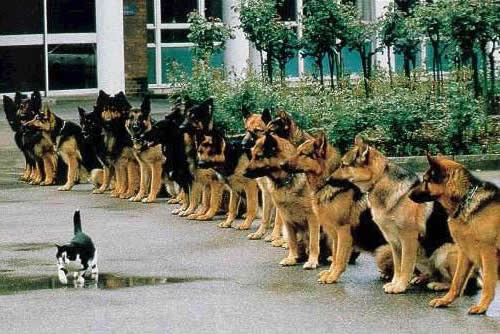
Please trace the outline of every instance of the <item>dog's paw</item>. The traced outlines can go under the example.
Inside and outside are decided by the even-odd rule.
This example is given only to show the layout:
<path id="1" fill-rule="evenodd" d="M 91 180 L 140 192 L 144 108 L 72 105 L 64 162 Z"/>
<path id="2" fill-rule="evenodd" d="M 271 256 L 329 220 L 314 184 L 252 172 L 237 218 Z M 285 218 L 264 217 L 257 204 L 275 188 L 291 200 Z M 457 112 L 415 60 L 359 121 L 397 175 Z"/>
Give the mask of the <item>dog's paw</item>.
<path id="1" fill-rule="evenodd" d="M 449 306 L 448 305 L 453 301 L 443 297 L 442 298 L 438 298 L 432 299 L 429 303 L 430 306 L 436 308 Z"/>
<path id="2" fill-rule="evenodd" d="M 142 198 L 142 203 L 154 203 L 155 201 L 155 199 L 153 198 L 148 197 L 143 199 Z"/>
<path id="3" fill-rule="evenodd" d="M 485 314 L 488 308 L 488 306 L 482 305 L 475 305 L 471 307 L 470 307 L 468 311 L 468 314 L 474 315 L 478 315 Z"/>
<path id="4" fill-rule="evenodd" d="M 257 231 L 258 232 L 251 233 L 246 237 L 250 240 L 258 240 L 262 239 L 262 236 L 263 238 L 265 232 L 261 232 Z"/>
<path id="5" fill-rule="evenodd" d="M 427 284 L 427 288 L 430 290 L 437 291 L 444 291 L 449 290 L 450 286 L 450 284 L 449 283 L 439 282 L 431 282 Z"/>
<path id="6" fill-rule="evenodd" d="M 281 262 L 280 260 L 280 265 L 285 266 L 292 266 L 297 264 L 297 259 L 293 257 L 286 257 L 288 258 L 284 258 Z"/>
<path id="7" fill-rule="evenodd" d="M 212 216 L 208 215 L 203 215 L 196 217 L 195 220 L 202 221 L 207 221 L 212 219 Z"/>
<path id="8" fill-rule="evenodd" d="M 273 240 L 271 243 L 272 246 L 275 247 L 281 247 L 286 243 L 284 239 L 280 238 Z"/>
<path id="9" fill-rule="evenodd" d="M 200 215 L 196 213 L 194 213 L 189 215 L 186 217 L 188 220 L 194 220 Z"/>
<path id="10" fill-rule="evenodd" d="M 92 192 L 92 194 L 103 194 L 105 190 L 104 190 L 100 188 L 96 188 L 98 189 L 94 189 Z"/>
<path id="11" fill-rule="evenodd" d="M 234 221 L 230 220 L 232 221 L 225 221 L 218 224 L 218 227 L 223 228 L 230 228 L 232 226 L 232 222 Z"/>
<path id="12" fill-rule="evenodd" d="M 238 230 L 248 230 L 250 228 L 251 224 L 251 221 L 250 223 L 244 222 L 240 224 L 235 228 Z"/>
<path id="13" fill-rule="evenodd" d="M 303 268 L 304 269 L 308 270 L 315 269 L 317 268 L 318 264 L 317 262 L 310 261 L 306 261 L 308 262 L 304 263 Z"/>
<path id="14" fill-rule="evenodd" d="M 403 283 L 397 282 L 393 283 L 391 283 L 384 285 L 384 292 L 390 294 L 397 294 L 405 292 L 407 288 L 407 285 Z"/>
<path id="15" fill-rule="evenodd" d="M 72 187 L 70 186 L 60 186 L 62 187 L 58 187 L 57 190 L 60 191 L 70 191 Z"/>
<path id="16" fill-rule="evenodd" d="M 414 277 L 411 281 L 411 284 L 415 285 L 419 285 L 424 284 L 430 281 L 431 277 L 430 275 L 426 275 L 422 274 L 424 275 L 419 275 Z"/>

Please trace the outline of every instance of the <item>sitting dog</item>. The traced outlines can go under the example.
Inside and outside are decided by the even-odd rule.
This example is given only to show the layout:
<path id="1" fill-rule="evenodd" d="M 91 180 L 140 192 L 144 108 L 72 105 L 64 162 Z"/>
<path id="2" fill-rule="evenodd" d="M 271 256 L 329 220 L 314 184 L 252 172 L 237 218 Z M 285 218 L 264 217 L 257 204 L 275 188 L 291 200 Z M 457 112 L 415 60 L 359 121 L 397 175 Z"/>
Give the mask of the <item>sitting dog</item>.
<path id="1" fill-rule="evenodd" d="M 219 224 L 219 227 L 230 228 L 237 215 L 241 194 L 245 193 L 247 203 L 247 207 L 245 221 L 236 228 L 244 231 L 249 229 L 257 213 L 258 205 L 258 187 L 255 180 L 242 176 L 249 162 L 249 151 L 243 148 L 241 141 L 241 136 L 229 138 L 223 135 L 220 131 L 212 130 L 204 136 L 204 138 L 198 148 L 198 167 L 203 168 L 212 168 L 216 173 L 219 179 L 223 181 L 230 189 L 230 194 L 229 207 L 227 219 Z"/>
<path id="2" fill-rule="evenodd" d="M 140 166 L 140 186 L 139 191 L 136 196 L 131 197 L 129 201 L 141 201 L 144 203 L 150 203 L 154 202 L 161 188 L 162 182 L 163 165 L 165 161 L 165 157 L 162 152 L 162 144 L 151 145 L 151 142 L 146 140 L 148 133 L 152 130 L 153 122 L 150 115 L 151 109 L 151 100 L 148 94 L 144 99 L 140 108 L 133 108 L 129 111 L 125 126 L 132 139 L 132 143 L 133 152 Z"/>
<path id="3" fill-rule="evenodd" d="M 394 270 L 392 281 L 384 285 L 384 292 L 389 293 L 400 293 L 405 292 L 412 278 L 416 266 L 422 275 L 430 276 L 431 272 L 429 258 L 434 251 L 445 243 L 452 241 L 449 231 L 446 225 L 446 212 L 431 203 L 419 204 L 411 200 L 409 196 L 413 188 L 420 184 L 417 175 L 400 167 L 393 163 L 380 152 L 363 142 L 361 138 L 357 137 L 353 148 L 342 157 L 341 167 L 334 171 L 331 177 L 332 180 L 345 180 L 355 184 L 360 190 L 366 194 L 373 218 L 391 247 L 393 256 Z"/>
<path id="4" fill-rule="evenodd" d="M 82 232 L 80 210 L 75 210 L 73 221 L 74 223 L 74 235 L 70 242 L 61 246 L 56 244 L 57 252 L 56 256 L 57 260 L 58 274 L 59 281 L 63 284 L 67 284 L 68 271 L 65 267 L 73 262 L 77 265 L 77 271 L 75 271 L 74 276 L 79 284 L 83 284 L 85 281 L 85 276 L 98 281 L 97 255 L 97 251 L 95 246 L 90 237 L 86 234 Z"/>
<path id="5" fill-rule="evenodd" d="M 298 147 L 296 154 L 281 163 L 281 168 L 291 173 L 305 173 L 309 184 L 310 194 L 306 195 L 311 199 L 312 209 L 320 225 L 327 234 L 331 242 L 332 256 L 331 269 L 320 272 L 318 282 L 323 283 L 336 283 L 345 270 L 353 249 L 374 252 L 376 248 L 386 243 L 385 239 L 377 226 L 373 221 L 368 206 L 367 199 L 356 186 L 349 182 L 330 183 L 328 179 L 333 172 L 340 166 L 340 156 L 335 148 L 328 144 L 325 134 L 321 131 L 316 138 L 307 140 Z"/>
<path id="6" fill-rule="evenodd" d="M 499 277 L 500 243 L 500 189 L 494 184 L 479 180 L 460 164 L 450 159 L 439 156 L 435 158 L 428 155 L 429 168 L 423 177 L 423 182 L 411 192 L 410 198 L 418 203 L 437 201 L 443 206 L 448 214 L 448 225 L 453 239 L 458 246 L 457 267 L 449 291 L 444 297 L 433 299 L 429 304 L 434 307 L 440 307 L 449 305 L 461 294 L 474 267 L 479 267 L 483 280 L 483 287 L 481 297 L 478 304 L 469 308 L 469 314 L 484 314 L 494 298 L 495 287 Z"/>

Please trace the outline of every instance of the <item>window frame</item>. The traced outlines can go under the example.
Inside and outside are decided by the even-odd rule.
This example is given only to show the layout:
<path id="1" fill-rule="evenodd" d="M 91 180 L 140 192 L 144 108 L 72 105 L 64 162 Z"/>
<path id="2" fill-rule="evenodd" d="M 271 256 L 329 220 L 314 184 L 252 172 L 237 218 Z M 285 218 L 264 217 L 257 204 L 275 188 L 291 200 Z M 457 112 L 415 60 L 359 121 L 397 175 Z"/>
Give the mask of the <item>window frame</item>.
<path id="1" fill-rule="evenodd" d="M 47 0 L 42 0 L 42 18 L 43 30 L 41 34 L 0 35 L 0 46 L 18 46 L 41 45 L 43 46 L 44 66 L 43 70 L 44 72 L 44 96 L 71 95 L 76 93 L 83 94 L 92 94 L 97 93 L 99 87 L 93 88 L 58 90 L 51 90 L 49 84 L 49 73 L 48 50 L 49 44 L 93 44 L 97 47 L 97 32 L 87 33 L 48 33 Z M 94 14 L 97 21 L 96 5 L 94 5 Z M 96 68 L 96 75 L 98 76 L 98 69 Z M 96 81 L 99 82 L 99 78 L 97 76 Z M 96 62 L 96 67 L 98 67 L 98 62 Z M 5 93 L 14 93 L 12 92 L 2 92 Z"/>

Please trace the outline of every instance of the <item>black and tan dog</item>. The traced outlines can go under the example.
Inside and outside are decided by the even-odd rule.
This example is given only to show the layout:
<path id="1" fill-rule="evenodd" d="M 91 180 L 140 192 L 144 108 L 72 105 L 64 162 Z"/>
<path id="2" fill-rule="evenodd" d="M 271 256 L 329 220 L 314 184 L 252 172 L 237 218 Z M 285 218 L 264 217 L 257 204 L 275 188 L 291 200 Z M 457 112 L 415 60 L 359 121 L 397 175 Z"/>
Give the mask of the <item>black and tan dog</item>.
<path id="1" fill-rule="evenodd" d="M 140 185 L 139 192 L 128 200 L 132 201 L 141 201 L 144 203 L 150 203 L 155 201 L 163 183 L 162 181 L 163 167 L 165 160 L 162 150 L 162 145 L 148 141 L 147 138 L 153 127 L 153 122 L 151 116 L 151 99 L 149 95 L 144 97 L 140 108 L 132 108 L 128 113 L 128 118 L 124 124 L 132 139 L 132 144 L 133 152 L 140 166 Z"/>
<path id="2" fill-rule="evenodd" d="M 289 250 L 288 256 L 279 263 L 284 266 L 295 265 L 300 261 L 298 235 L 304 235 L 308 242 L 308 261 L 303 265 L 303 269 L 314 269 L 318 266 L 320 226 L 313 212 L 309 185 L 304 174 L 289 173 L 281 168 L 281 163 L 295 154 L 296 148 L 292 143 L 278 136 L 267 133 L 258 139 L 252 150 L 251 160 L 244 175 L 251 178 L 266 177 L 270 179 L 270 190 L 272 198 L 287 231 Z"/>
<path id="3" fill-rule="evenodd" d="M 331 176 L 332 181 L 345 180 L 353 183 L 363 192 L 367 194 L 368 202 L 373 218 L 391 247 L 394 266 L 394 275 L 391 282 L 384 285 L 384 292 L 389 293 L 402 293 L 406 290 L 413 276 L 415 265 L 422 275 L 431 276 L 429 257 L 434 251 L 445 243 L 452 241 L 446 223 L 446 213 L 438 206 L 430 205 L 433 203 L 421 204 L 416 203 L 408 197 L 414 187 L 418 186 L 419 180 L 416 175 L 394 164 L 380 152 L 364 143 L 362 139 L 357 137 L 353 148 L 342 157 L 342 164 Z"/>
<path id="4" fill-rule="evenodd" d="M 483 278 L 483 290 L 478 304 L 469 308 L 469 314 L 481 314 L 486 312 L 494 297 L 495 287 L 499 279 L 500 241 L 500 189 L 492 183 L 481 181 L 474 176 L 462 165 L 450 159 L 439 157 L 435 158 L 428 156 L 430 168 L 424 175 L 422 183 L 411 192 L 410 198 L 419 203 L 431 201 L 437 201 L 444 207 L 449 216 L 448 223 L 451 234 L 458 247 L 457 266 L 450 289 L 444 297 L 433 299 L 429 304 L 434 307 L 447 306 L 461 294 L 474 267 L 479 267 Z"/>
<path id="5" fill-rule="evenodd" d="M 272 119 L 270 110 L 266 108 L 262 114 L 254 114 L 250 113 L 247 107 L 243 105 L 242 112 L 245 129 L 245 134 L 241 144 L 245 149 L 249 150 L 254 146 L 257 139 L 263 136 L 267 130 L 267 125 Z M 262 238 L 270 228 L 274 205 L 272 201 L 270 180 L 266 177 L 255 178 L 261 192 L 262 198 L 262 217 L 261 222 L 257 231 L 248 235 L 249 240 L 257 240 Z M 281 236 L 282 223 L 277 212 L 276 214 L 275 221 L 275 227 L 270 235 L 265 238 L 266 241 L 273 242 L 275 246 L 281 246 L 284 242 Z"/>
<path id="6" fill-rule="evenodd" d="M 46 104 L 42 110 L 35 117 L 30 126 L 34 127 L 42 132 L 43 136 L 49 140 L 57 153 L 68 167 L 66 179 L 66 183 L 57 190 L 64 191 L 71 190 L 75 183 L 81 179 L 79 173 L 80 167 L 84 167 L 90 174 L 93 169 L 102 169 L 102 165 L 99 162 L 91 147 L 85 144 L 81 127 L 74 123 L 62 119 L 52 112 Z"/>
<path id="7" fill-rule="evenodd" d="M 42 182 L 43 168 L 43 163 L 38 163 L 37 159 L 34 154 L 34 146 L 42 140 L 42 132 L 24 125 L 33 119 L 35 115 L 41 107 L 41 96 L 37 91 L 32 94 L 30 99 L 18 92 L 16 92 L 14 100 L 4 94 L 3 99 L 3 104 L 7 120 L 14 134 L 14 139 L 16 144 L 23 154 L 25 159 L 25 166 L 23 174 L 20 178 L 21 181 L 38 184 Z"/>
<path id="8" fill-rule="evenodd" d="M 139 167 L 133 151 L 131 138 L 125 127 L 125 122 L 128 117 L 128 113 L 131 107 L 122 91 L 114 96 L 110 96 L 101 90 L 96 103 L 96 110 L 100 114 L 103 131 L 104 153 L 104 160 L 105 166 L 103 176 L 103 182 L 100 188 L 94 190 L 93 194 L 101 194 L 105 192 L 109 186 L 111 178 L 111 172 L 114 171 L 115 179 L 115 189 L 111 192 L 111 196 L 126 199 L 130 198 L 136 195 L 139 184 Z"/>
<path id="9" fill-rule="evenodd" d="M 329 182 L 329 177 L 340 165 L 340 156 L 335 148 L 328 144 L 325 134 L 320 132 L 315 139 L 309 139 L 299 146 L 295 155 L 281 163 L 281 167 L 290 173 L 305 173 L 308 181 L 312 206 L 316 219 L 331 241 L 332 261 L 330 269 L 320 272 L 318 282 L 323 283 L 334 283 L 338 281 L 341 275 L 346 269 L 353 250 L 363 250 L 373 253 L 377 248 L 386 243 L 385 239 L 377 226 L 373 221 L 368 206 L 367 199 L 356 186 L 349 182 Z"/>
<path id="10" fill-rule="evenodd" d="M 184 143 L 189 169 L 193 179 L 192 185 L 189 194 L 189 206 L 186 210 L 179 212 L 179 216 L 187 216 L 188 219 L 203 220 L 209 220 L 213 218 L 218 211 L 221 204 L 224 187 L 224 183 L 219 180 L 213 169 L 202 169 L 197 167 L 197 149 L 202 140 L 204 135 L 213 128 L 213 99 L 209 98 L 201 103 L 192 104 L 186 111 L 185 119 L 179 128 L 183 133 Z M 202 196 L 202 207 L 196 211 Z"/>
<path id="11" fill-rule="evenodd" d="M 299 127 L 291 116 L 284 110 L 282 109 L 277 112 L 276 116 L 267 126 L 268 130 L 273 134 L 275 134 L 282 138 L 287 139 L 297 147 L 305 141 L 313 138 L 311 135 L 304 131 Z"/>
<path id="12" fill-rule="evenodd" d="M 221 132 L 214 129 L 205 134 L 204 138 L 198 148 L 198 167 L 203 168 L 212 168 L 216 172 L 218 177 L 229 187 L 230 193 L 229 207 L 227 219 L 218 226 L 224 228 L 229 228 L 237 217 L 241 194 L 245 193 L 246 201 L 246 214 L 245 221 L 241 224 L 236 229 L 245 230 L 249 229 L 256 216 L 258 207 L 258 187 L 255 180 L 242 176 L 249 163 L 249 150 L 243 148 L 241 135 L 231 138 L 224 136 Z"/>

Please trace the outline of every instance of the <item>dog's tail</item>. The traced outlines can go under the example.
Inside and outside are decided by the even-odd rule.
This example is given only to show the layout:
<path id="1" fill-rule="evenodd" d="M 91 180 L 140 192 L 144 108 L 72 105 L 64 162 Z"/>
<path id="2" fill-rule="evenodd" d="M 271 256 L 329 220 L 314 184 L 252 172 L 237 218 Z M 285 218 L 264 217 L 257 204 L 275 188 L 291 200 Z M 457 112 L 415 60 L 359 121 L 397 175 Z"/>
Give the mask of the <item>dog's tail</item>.
<path id="1" fill-rule="evenodd" d="M 80 211 L 78 210 L 76 210 L 74 214 L 73 223 L 74 221 L 74 233 L 75 235 L 80 232 L 82 232 L 81 222 Z"/>

